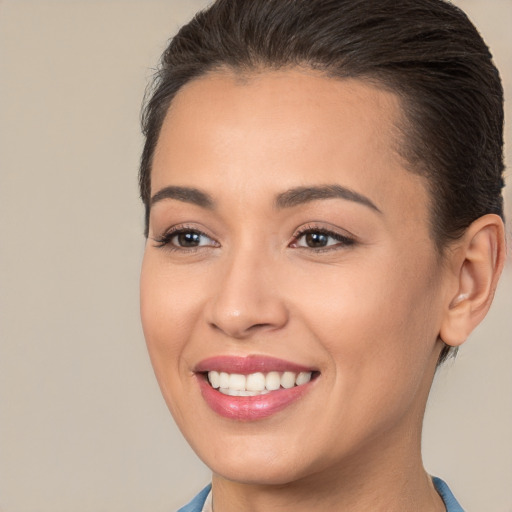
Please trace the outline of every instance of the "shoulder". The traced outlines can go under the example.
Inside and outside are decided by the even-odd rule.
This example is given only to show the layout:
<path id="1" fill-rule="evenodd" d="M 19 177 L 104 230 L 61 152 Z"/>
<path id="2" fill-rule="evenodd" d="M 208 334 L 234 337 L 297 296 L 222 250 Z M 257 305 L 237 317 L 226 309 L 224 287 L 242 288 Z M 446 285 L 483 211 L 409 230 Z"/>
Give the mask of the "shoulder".
<path id="1" fill-rule="evenodd" d="M 201 512 L 206 499 L 211 489 L 211 484 L 208 485 L 186 505 L 178 510 L 177 512 Z"/>
<path id="2" fill-rule="evenodd" d="M 447 512 L 464 512 L 464 510 L 454 496 L 446 483 L 441 479 L 433 476 L 432 480 L 437 491 L 443 500 L 445 504 Z"/>

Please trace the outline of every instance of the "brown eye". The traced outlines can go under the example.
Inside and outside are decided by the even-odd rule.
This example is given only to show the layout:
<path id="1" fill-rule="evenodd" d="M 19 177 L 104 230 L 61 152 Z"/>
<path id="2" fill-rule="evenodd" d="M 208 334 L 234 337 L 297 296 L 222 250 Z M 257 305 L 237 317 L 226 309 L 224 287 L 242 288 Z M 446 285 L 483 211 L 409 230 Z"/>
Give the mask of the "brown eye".
<path id="1" fill-rule="evenodd" d="M 201 245 L 201 240 L 202 234 L 195 232 L 183 232 L 174 236 L 173 239 L 174 244 L 184 248 L 188 248 L 197 247 Z"/>
<path id="2" fill-rule="evenodd" d="M 329 236 L 323 233 L 313 232 L 307 233 L 304 237 L 304 241 L 307 246 L 311 248 L 319 248 L 327 246 L 329 242 Z"/>
<path id="3" fill-rule="evenodd" d="M 167 247 L 170 249 L 181 250 L 194 249 L 204 247 L 219 247 L 219 243 L 214 240 L 204 233 L 200 231 L 192 229 L 182 228 L 184 229 L 176 229 L 163 235 L 164 236 L 154 239 L 157 243 L 157 247 Z"/>
<path id="4" fill-rule="evenodd" d="M 291 247 L 316 250 L 326 249 L 324 250 L 332 249 L 336 249 L 353 245 L 355 240 L 339 233 L 317 229 L 308 229 L 296 235 L 294 242 L 292 242 Z"/>

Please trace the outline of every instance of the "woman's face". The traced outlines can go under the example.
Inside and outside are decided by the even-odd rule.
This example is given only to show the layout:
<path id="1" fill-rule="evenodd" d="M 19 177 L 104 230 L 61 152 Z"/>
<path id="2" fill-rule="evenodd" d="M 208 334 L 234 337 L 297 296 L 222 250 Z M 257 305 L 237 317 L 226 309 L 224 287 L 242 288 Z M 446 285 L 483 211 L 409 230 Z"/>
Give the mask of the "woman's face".
<path id="1" fill-rule="evenodd" d="M 391 465 L 395 458 L 416 456 L 424 407 L 440 348 L 437 340 L 444 297 L 443 271 L 430 236 L 428 196 L 423 178 L 408 172 L 397 153 L 400 110 L 396 96 L 355 80 L 334 80 L 314 72 L 287 70 L 238 77 L 228 72 L 211 74 L 186 85 L 175 97 L 162 129 L 153 161 L 149 234 L 141 275 L 141 307 L 144 332 L 157 379 L 174 418 L 193 448 L 215 473 L 232 480 L 256 483 L 285 483 L 324 472 L 364 466 L 366 460 Z"/>

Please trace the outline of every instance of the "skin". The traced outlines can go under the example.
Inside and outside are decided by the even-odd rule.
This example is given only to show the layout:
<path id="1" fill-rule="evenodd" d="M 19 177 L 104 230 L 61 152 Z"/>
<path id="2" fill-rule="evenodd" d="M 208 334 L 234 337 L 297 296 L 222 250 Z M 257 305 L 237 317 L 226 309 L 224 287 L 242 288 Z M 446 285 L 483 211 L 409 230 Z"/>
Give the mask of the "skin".
<path id="1" fill-rule="evenodd" d="M 400 103 L 393 94 L 356 80 L 335 80 L 302 68 L 264 72 L 240 77 L 229 71 L 212 73 L 184 86 L 174 99 L 163 126 L 154 157 L 151 189 L 153 196 L 168 186 L 191 187 L 209 195 L 214 205 L 197 204 L 189 198 L 163 198 L 151 206 L 149 233 L 141 274 L 141 310 L 144 331 L 152 363 L 164 397 L 180 429 L 199 456 L 212 470 L 215 512 L 292 510 L 401 511 L 441 511 L 445 509 L 422 465 L 420 447 L 423 414 L 441 347 L 440 332 L 456 346 L 486 313 L 503 258 L 500 224 L 493 215 L 468 231 L 446 259 L 439 256 L 429 230 L 429 198 L 424 178 L 409 172 L 397 152 Z M 219 416 L 208 407 L 200 393 L 194 367 L 204 358 L 222 355 L 246 356 L 255 354 L 275 357 L 316 369 L 321 373 L 308 393 L 284 410 L 259 421 L 239 421 Z M 338 184 L 369 199 L 377 209 L 348 198 L 325 198 L 277 208 L 276 197 L 291 188 Z M 202 232 L 200 247 L 180 247 L 177 235 L 162 246 L 161 237 L 172 228 Z M 354 242 L 329 237 L 325 249 L 310 248 L 302 230 L 328 230 Z M 485 279 L 468 256 L 468 247 L 485 262 Z"/>

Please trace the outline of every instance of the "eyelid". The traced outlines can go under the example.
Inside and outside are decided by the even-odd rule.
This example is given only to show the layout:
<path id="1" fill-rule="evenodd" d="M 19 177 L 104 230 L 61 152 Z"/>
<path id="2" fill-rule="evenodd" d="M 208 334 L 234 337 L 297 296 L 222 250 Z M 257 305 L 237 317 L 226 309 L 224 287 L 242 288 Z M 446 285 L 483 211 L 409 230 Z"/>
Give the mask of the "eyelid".
<path id="1" fill-rule="evenodd" d="M 341 229 L 330 228 L 317 224 L 307 224 L 297 229 L 293 235 L 292 240 L 289 245 L 289 247 L 308 250 L 318 252 L 322 252 L 344 248 L 352 246 L 358 242 L 355 236 Z M 302 237 L 310 233 L 321 233 L 338 241 L 340 243 L 317 248 L 294 245 Z"/>
<path id="2" fill-rule="evenodd" d="M 220 247 L 220 244 L 212 236 L 196 226 L 188 224 L 178 224 L 169 228 L 161 235 L 153 237 L 152 238 L 155 243 L 155 247 L 160 248 L 165 248 L 169 250 L 186 251 L 190 252 L 202 248 Z M 192 247 L 180 247 L 171 243 L 172 238 L 183 233 L 195 233 L 211 240 L 214 244 Z"/>

